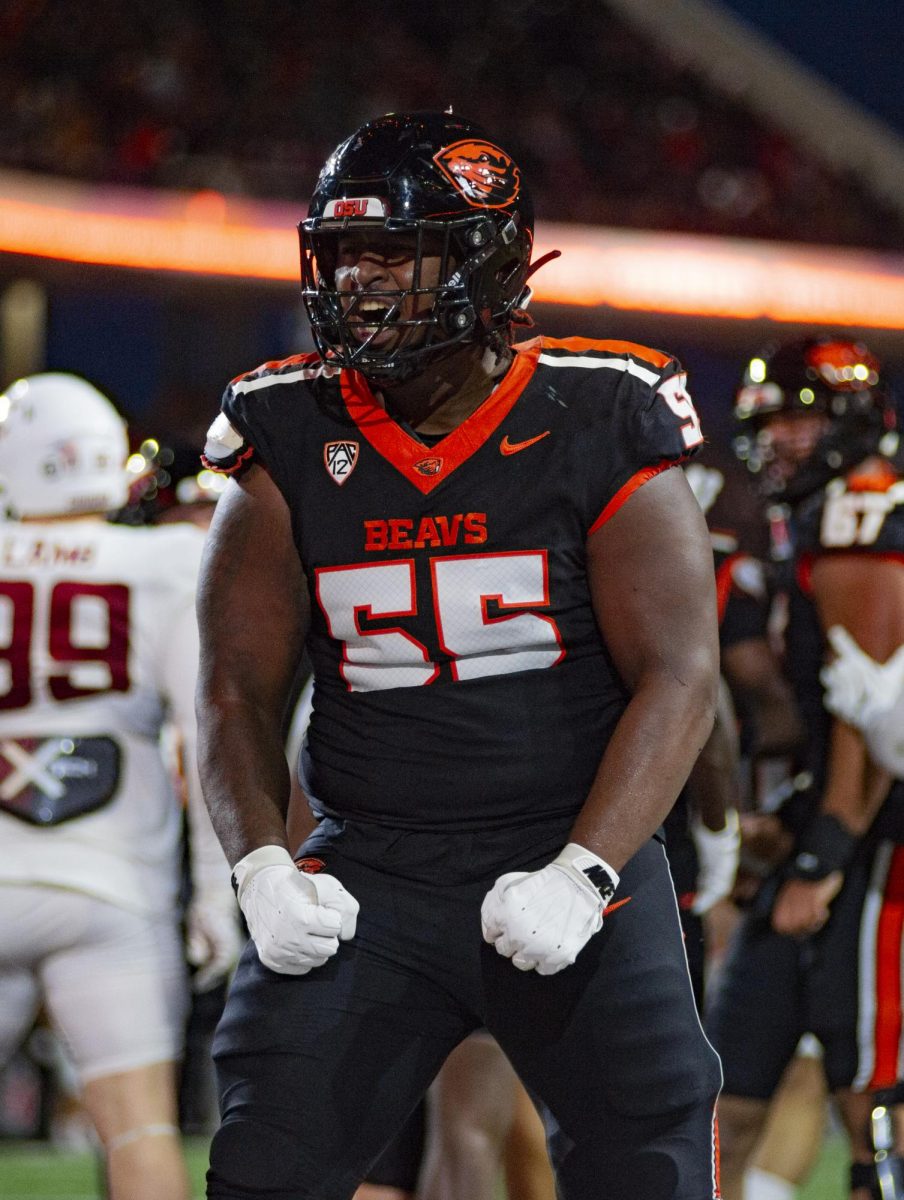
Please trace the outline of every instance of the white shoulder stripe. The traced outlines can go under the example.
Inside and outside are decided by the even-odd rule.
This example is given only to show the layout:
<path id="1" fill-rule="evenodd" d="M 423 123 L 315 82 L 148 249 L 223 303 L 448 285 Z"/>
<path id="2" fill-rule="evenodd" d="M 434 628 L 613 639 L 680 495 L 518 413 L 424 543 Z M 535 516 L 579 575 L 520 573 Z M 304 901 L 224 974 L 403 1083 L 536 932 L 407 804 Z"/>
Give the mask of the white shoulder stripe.
<path id="1" fill-rule="evenodd" d="M 325 364 L 320 363 L 315 366 L 302 368 L 291 372 L 267 375 L 254 379 L 246 379 L 232 386 L 233 394 L 239 395 L 275 385 L 313 379 L 322 374 L 326 377 L 337 372 L 339 368 L 331 369 L 325 369 Z"/>
<path id="2" fill-rule="evenodd" d="M 660 381 L 660 374 L 642 366 L 627 358 L 598 358 L 587 356 L 575 356 L 559 357 L 541 353 L 538 360 L 541 364 L 553 367 L 577 367 L 593 369 L 606 368 L 628 373 L 641 379 L 651 386 Z"/>

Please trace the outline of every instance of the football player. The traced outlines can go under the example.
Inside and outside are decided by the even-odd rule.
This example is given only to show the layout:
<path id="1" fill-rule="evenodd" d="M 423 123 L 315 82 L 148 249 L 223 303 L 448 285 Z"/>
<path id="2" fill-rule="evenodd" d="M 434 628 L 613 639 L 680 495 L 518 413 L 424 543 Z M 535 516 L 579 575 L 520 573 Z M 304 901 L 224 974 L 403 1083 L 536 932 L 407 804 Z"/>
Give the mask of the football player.
<path id="1" fill-rule="evenodd" d="M 852 1148 L 851 1195 L 856 1200 L 904 1195 L 902 1164 L 890 1133 L 889 1103 L 899 1076 L 901 923 L 898 919 L 904 873 L 902 789 L 872 758 L 860 732 L 848 721 L 834 720 L 824 703 L 819 674 L 826 659 L 850 642 L 879 664 L 887 662 L 904 642 L 904 489 L 890 457 L 896 445 L 894 409 L 876 360 L 861 343 L 830 337 L 792 343 L 750 361 L 735 409 L 746 430 L 738 445 L 773 503 L 782 503 L 791 524 L 795 571 L 789 589 L 788 665 L 810 733 L 809 766 L 816 783 L 809 795 L 798 797 L 783 815 L 795 839 L 790 858 L 762 890 L 740 929 L 722 976 L 708 1027 L 724 1059 L 726 1082 L 720 1109 L 727 1198 L 740 1197 L 740 1173 L 765 1116 L 767 1102 L 802 1034 L 814 1033 L 823 1044 L 825 1073 L 843 1113 Z"/>
<path id="2" fill-rule="evenodd" d="M 164 717 L 171 716 L 182 737 L 188 780 L 193 896 L 186 920 L 189 948 L 202 987 L 225 975 L 237 956 L 240 940 L 228 869 L 207 817 L 198 784 L 192 698 L 197 666 L 197 634 L 193 603 L 203 535 L 189 526 L 152 529 L 110 525 L 103 515 L 124 505 L 127 492 L 125 425 L 107 398 L 80 377 L 52 372 L 17 380 L 0 397 L 0 502 L 8 519 L 0 528 L 0 709 L 0 904 L 0 1062 L 11 1054 L 44 1003 L 79 1073 L 85 1106 L 102 1142 L 112 1200 L 189 1197 L 176 1122 L 175 1077 L 188 989 L 177 896 L 180 873 L 182 818 L 158 739 Z"/>
<path id="3" fill-rule="evenodd" d="M 207 439 L 206 463 L 233 476 L 213 516 L 199 593 L 202 651 L 198 706 L 205 791 L 251 933 L 215 1041 L 223 1120 L 211 1146 L 209 1197 L 349 1197 L 457 1043 L 484 1025 L 551 1116 L 550 1150 L 564 1200 L 605 1192 L 609 1200 L 700 1200 L 717 1195 L 713 1114 L 719 1064 L 698 1023 L 660 828 L 711 728 L 719 678 L 715 590 L 705 521 L 682 472 L 671 470 L 703 441 L 682 368 L 671 356 L 633 343 L 539 338 L 513 345 L 515 325 L 524 324 L 533 229 L 530 201 L 518 165 L 477 126 L 449 114 L 392 114 L 363 125 L 328 158 L 301 229 L 304 297 L 319 352 L 265 365 L 232 381 Z M 294 862 L 285 842 L 288 775 L 279 723 L 304 644 L 316 677 L 305 773 L 320 822 Z"/>

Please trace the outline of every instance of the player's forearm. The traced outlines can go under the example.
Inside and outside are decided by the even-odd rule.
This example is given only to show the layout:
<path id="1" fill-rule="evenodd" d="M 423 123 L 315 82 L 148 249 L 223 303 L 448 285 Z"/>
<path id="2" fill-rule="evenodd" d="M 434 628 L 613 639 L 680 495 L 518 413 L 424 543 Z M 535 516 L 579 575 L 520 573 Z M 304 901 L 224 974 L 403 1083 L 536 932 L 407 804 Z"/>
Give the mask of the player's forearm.
<path id="1" fill-rule="evenodd" d="M 657 672 L 640 683 L 608 743 L 587 800 L 572 830 L 571 840 L 592 850 L 618 871 L 657 829 L 673 805 L 711 731 L 718 692 L 718 668 L 709 655 L 702 653 L 697 661 L 685 663 L 681 672 Z"/>
<path id="2" fill-rule="evenodd" d="M 270 714 L 248 702 L 216 699 L 201 692 L 199 696 L 199 767 L 204 794 L 214 828 L 230 866 L 260 845 L 286 845 L 285 818 L 290 786 L 289 774 L 281 739 L 279 724 Z"/>
<path id="3" fill-rule="evenodd" d="M 765 638 L 749 638 L 722 648 L 722 666 L 725 675 L 734 692 L 743 697 L 750 710 L 754 739 L 753 753 L 758 757 L 777 757 L 791 753 L 804 741 L 805 733 L 790 686 L 780 673 L 777 662 Z"/>
<path id="4" fill-rule="evenodd" d="M 222 846 L 213 825 L 205 802 L 198 769 L 198 756 L 197 735 L 190 741 L 186 739 L 183 744 L 183 766 L 185 782 L 186 810 L 191 879 L 195 891 L 207 892 L 229 887 L 229 871 Z"/>
<path id="5" fill-rule="evenodd" d="M 868 758 L 862 734 L 842 721 L 833 722 L 829 756 L 829 767 L 821 806 L 823 811 L 837 818 L 845 829 L 855 836 L 862 836 L 870 826 L 887 794 L 892 780 L 887 773 L 873 767 Z"/>

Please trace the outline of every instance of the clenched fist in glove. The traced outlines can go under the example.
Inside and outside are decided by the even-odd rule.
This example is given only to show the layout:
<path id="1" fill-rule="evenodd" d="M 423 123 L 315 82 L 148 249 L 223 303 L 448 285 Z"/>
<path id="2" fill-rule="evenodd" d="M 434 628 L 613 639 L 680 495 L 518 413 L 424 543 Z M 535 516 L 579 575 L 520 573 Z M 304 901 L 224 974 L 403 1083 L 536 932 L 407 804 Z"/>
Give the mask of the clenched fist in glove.
<path id="1" fill-rule="evenodd" d="M 354 937 L 359 904 L 336 878 L 327 874 L 310 875 L 299 872 L 287 850 L 273 844 L 254 849 L 233 867 L 233 878 L 239 903 L 262 964 L 281 974 L 302 975 L 326 963 L 338 950 L 340 940 L 346 941 Z"/>
<path id="2" fill-rule="evenodd" d="M 619 876 L 604 860 L 577 844 L 569 843 L 554 861 L 538 871 L 509 873 L 500 877 L 485 898 L 480 912 L 484 939 L 522 971 L 535 970 L 541 975 L 552 975 L 573 963 L 590 937 L 601 929 L 604 911 L 619 883 Z"/>

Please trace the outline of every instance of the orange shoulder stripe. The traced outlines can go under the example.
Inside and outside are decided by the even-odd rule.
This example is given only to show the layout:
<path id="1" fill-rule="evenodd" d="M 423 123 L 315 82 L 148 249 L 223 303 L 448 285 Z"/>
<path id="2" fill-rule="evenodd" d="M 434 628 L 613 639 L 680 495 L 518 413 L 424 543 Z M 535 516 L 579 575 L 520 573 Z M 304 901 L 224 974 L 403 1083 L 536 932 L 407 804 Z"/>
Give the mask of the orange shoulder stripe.
<path id="1" fill-rule="evenodd" d="M 269 370 L 275 371 L 283 367 L 306 362 L 314 363 L 322 361 L 319 354 L 315 351 L 302 353 L 279 360 L 270 360 L 248 371 L 241 373 L 229 382 L 231 386 L 243 380 L 249 379 L 261 372 Z"/>
<path id="2" fill-rule="evenodd" d="M 845 481 L 847 490 L 851 492 L 886 492 L 900 479 L 891 463 L 884 460 L 880 460 L 870 468 L 862 472 L 854 471 L 848 475 Z"/>

